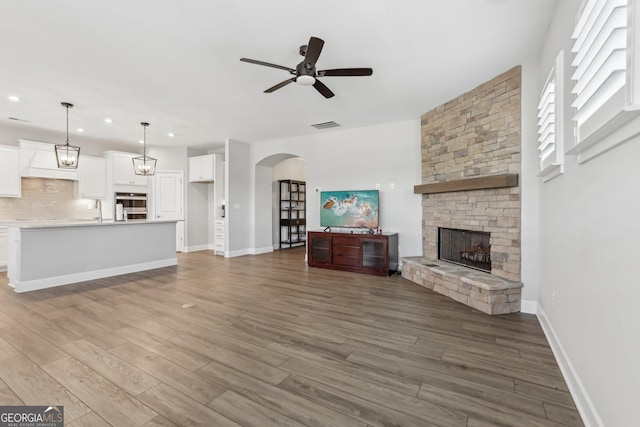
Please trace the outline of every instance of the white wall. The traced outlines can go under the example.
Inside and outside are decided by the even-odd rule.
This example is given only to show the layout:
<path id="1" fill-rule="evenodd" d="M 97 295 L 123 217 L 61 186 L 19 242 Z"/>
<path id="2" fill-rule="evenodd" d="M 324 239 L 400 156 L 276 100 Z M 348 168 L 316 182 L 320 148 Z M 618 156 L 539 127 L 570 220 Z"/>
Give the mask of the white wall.
<path id="1" fill-rule="evenodd" d="M 584 164 L 578 164 L 574 156 L 566 157 L 564 174 L 540 186 L 540 320 L 554 348 L 586 425 L 629 426 L 638 424 L 637 406 L 640 399 L 638 388 L 640 381 L 640 311 L 637 306 L 640 296 L 640 288 L 636 270 L 638 263 L 638 242 L 640 234 L 640 198 L 638 192 L 640 180 L 640 139 L 634 139 Z M 551 67 L 558 50 L 563 48 L 568 55 L 571 44 L 570 35 L 581 0 L 564 0 L 559 2 L 540 60 L 539 90 Z"/>
<path id="2" fill-rule="evenodd" d="M 380 183 L 380 227 L 384 232 L 399 232 L 399 256 L 418 256 L 422 254 L 421 239 L 421 196 L 413 194 L 413 186 L 421 183 L 420 121 L 412 120 L 354 129 L 326 131 L 311 135 L 253 144 L 251 148 L 251 165 L 255 166 L 261 160 L 278 153 L 286 153 L 303 158 L 306 162 L 307 202 L 308 230 L 319 230 L 319 190 L 342 190 L 375 189 L 375 184 Z M 259 211 L 264 212 L 273 208 L 270 203 Z M 264 190 L 271 194 L 272 188 L 270 183 Z M 395 189 L 389 189 L 393 182 Z M 256 167 L 251 167 L 253 175 Z"/>

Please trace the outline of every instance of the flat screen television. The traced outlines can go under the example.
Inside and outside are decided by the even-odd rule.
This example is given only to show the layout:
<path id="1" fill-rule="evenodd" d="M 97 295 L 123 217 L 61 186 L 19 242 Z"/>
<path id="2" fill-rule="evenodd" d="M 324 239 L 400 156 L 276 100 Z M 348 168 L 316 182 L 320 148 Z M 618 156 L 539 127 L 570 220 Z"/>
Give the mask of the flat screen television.
<path id="1" fill-rule="evenodd" d="M 320 222 L 323 227 L 367 228 L 372 229 L 378 228 L 379 224 L 379 190 L 361 190 L 357 191 L 322 191 L 320 204 L 321 208 Z"/>

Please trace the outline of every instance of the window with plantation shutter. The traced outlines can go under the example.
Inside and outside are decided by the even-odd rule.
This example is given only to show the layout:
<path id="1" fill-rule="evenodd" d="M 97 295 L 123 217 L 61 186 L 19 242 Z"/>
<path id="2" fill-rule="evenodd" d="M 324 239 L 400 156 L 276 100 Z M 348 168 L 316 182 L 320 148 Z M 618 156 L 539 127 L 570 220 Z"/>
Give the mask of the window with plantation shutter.
<path id="1" fill-rule="evenodd" d="M 574 119 L 576 126 L 575 141 L 566 153 L 579 155 L 578 162 L 585 161 L 626 141 L 640 133 L 640 92 L 636 87 L 640 81 L 640 66 L 636 63 L 640 46 L 636 27 L 640 0 L 588 0 L 584 2 L 573 32 L 573 72 L 571 79 L 574 83 L 571 93 L 575 96 L 572 105 L 575 109 Z"/>
<path id="2" fill-rule="evenodd" d="M 540 167 L 540 171 L 538 175 L 547 181 L 563 173 L 564 163 L 563 134 L 565 130 L 564 115 L 564 58 L 564 54 L 561 50 L 556 59 L 555 64 L 551 71 L 543 88 L 538 106 L 538 144 Z"/>

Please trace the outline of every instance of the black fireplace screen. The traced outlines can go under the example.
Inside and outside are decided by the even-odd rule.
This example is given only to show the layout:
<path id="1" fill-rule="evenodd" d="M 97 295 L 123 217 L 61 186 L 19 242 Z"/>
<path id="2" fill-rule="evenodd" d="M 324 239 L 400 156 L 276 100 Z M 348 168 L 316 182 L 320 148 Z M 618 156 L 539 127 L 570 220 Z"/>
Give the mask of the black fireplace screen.
<path id="1" fill-rule="evenodd" d="M 443 260 L 477 269 L 482 271 L 491 272 L 491 256 L 490 233 L 474 231 L 443 228 L 439 228 L 439 236 L 438 255 L 439 259 Z"/>

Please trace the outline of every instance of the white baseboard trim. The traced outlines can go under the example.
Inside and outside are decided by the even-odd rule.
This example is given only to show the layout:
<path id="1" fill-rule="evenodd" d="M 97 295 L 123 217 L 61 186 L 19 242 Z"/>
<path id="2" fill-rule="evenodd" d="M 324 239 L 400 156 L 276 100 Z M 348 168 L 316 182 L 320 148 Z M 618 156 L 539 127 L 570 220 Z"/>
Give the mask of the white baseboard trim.
<path id="1" fill-rule="evenodd" d="M 533 300 L 521 300 L 521 310 L 519 310 L 523 313 L 532 314 L 537 314 L 538 304 L 538 302 Z"/>
<path id="2" fill-rule="evenodd" d="M 183 252 L 193 252 L 207 250 L 213 250 L 215 246 L 207 244 L 202 245 L 186 246 L 185 245 Z"/>
<path id="3" fill-rule="evenodd" d="M 120 275 L 142 271 L 177 265 L 177 258 L 168 258 L 170 259 L 159 260 L 141 263 L 83 272 L 44 278 L 10 283 L 10 286 L 14 287 L 15 291 L 19 293 L 43 289 L 70 284 Z"/>
<path id="4" fill-rule="evenodd" d="M 225 257 L 229 258 L 234 257 L 243 256 L 252 254 L 251 249 L 240 249 L 242 250 L 230 251 L 226 251 L 225 253 Z"/>
<path id="5" fill-rule="evenodd" d="M 538 304 L 537 314 L 540 324 L 552 350 L 578 410 L 586 427 L 604 427 L 604 424 L 579 377 L 569 357 L 565 351 L 542 307 Z"/>
<path id="6" fill-rule="evenodd" d="M 269 253 L 273 252 L 273 247 L 269 246 L 265 247 L 259 248 L 254 248 L 252 251 L 253 254 L 256 255 L 260 254 Z"/>

